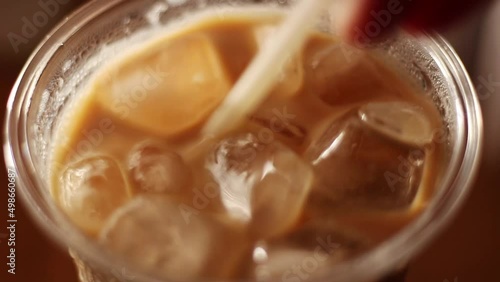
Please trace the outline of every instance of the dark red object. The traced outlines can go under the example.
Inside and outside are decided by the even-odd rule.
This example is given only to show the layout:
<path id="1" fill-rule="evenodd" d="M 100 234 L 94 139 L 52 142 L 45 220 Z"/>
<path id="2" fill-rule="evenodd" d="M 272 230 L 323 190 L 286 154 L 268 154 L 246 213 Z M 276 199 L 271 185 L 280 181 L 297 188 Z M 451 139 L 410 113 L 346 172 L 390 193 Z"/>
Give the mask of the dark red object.
<path id="1" fill-rule="evenodd" d="M 402 26 L 409 30 L 414 32 L 429 29 L 439 29 L 451 23 L 482 4 L 491 0 L 361 0 L 360 9 L 356 12 L 347 32 L 348 38 L 355 43 L 364 44 L 377 40 L 386 35 L 398 25 Z"/>

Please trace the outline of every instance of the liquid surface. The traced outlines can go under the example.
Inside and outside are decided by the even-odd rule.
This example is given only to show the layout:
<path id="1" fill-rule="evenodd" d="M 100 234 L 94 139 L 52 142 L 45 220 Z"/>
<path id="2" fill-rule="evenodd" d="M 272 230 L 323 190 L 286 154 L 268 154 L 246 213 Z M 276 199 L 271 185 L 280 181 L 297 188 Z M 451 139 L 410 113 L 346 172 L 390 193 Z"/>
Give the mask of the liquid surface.
<path id="1" fill-rule="evenodd" d="M 428 146 L 441 126 L 439 115 L 427 97 L 419 93 L 387 63 L 371 53 L 347 47 L 326 34 L 312 33 L 299 54 L 290 58 L 268 99 L 237 129 L 216 139 L 200 136 L 200 130 L 266 40 L 270 40 L 280 17 L 238 16 L 217 18 L 192 23 L 148 45 L 126 58 L 103 68 L 88 88 L 75 99 L 78 106 L 67 112 L 57 134 L 59 142 L 53 153 L 52 195 L 60 207 L 80 229 L 106 247 L 122 255 L 141 268 L 166 279 L 183 280 L 206 278 L 292 279 L 299 275 L 294 267 L 307 268 L 306 261 L 315 258 L 315 275 L 340 262 L 366 253 L 398 232 L 421 213 L 433 195 L 440 148 Z"/>

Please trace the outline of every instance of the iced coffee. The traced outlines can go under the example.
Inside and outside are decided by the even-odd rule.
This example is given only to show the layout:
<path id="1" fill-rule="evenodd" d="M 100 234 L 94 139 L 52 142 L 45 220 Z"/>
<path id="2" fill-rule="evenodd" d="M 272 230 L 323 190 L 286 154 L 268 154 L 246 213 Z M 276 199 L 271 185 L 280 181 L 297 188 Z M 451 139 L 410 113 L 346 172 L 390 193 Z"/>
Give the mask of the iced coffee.
<path id="1" fill-rule="evenodd" d="M 103 66 L 85 88 L 79 92 L 61 120 L 56 133 L 58 142 L 52 149 L 52 197 L 73 224 L 103 247 L 123 257 L 138 268 L 167 280 L 192 281 L 199 279 L 240 279 L 295 281 L 318 275 L 339 263 L 363 255 L 398 232 L 421 214 L 435 191 L 436 167 L 440 161 L 440 144 L 430 146 L 442 126 L 440 116 L 430 98 L 419 92 L 413 82 L 397 71 L 397 66 L 374 52 L 348 46 L 332 36 L 319 31 L 311 32 L 301 51 L 290 58 L 267 98 L 239 127 L 221 136 L 205 136 L 201 129 L 226 96 L 258 51 L 271 39 L 283 16 L 235 11 L 222 18 L 216 15 L 193 20 L 178 28 Z"/>

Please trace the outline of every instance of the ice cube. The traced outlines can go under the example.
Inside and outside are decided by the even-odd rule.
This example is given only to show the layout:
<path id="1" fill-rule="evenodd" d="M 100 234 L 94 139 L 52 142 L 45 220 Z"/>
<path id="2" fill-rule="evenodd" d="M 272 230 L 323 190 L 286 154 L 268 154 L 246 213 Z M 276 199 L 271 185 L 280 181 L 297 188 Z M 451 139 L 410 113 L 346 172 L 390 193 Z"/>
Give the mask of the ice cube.
<path id="1" fill-rule="evenodd" d="M 324 103 L 316 97 L 303 95 L 291 98 L 287 102 L 269 100 L 262 104 L 260 108 L 252 114 L 250 121 L 261 128 L 255 131 L 257 135 L 262 135 L 264 139 L 278 140 L 298 152 L 303 150 L 303 146 L 312 126 L 322 121 L 327 117 L 331 116 L 332 108 Z"/>
<path id="2" fill-rule="evenodd" d="M 260 238 L 277 236 L 287 231 L 298 220 L 312 185 L 313 177 L 312 169 L 291 150 L 278 142 L 265 143 L 252 133 L 242 133 L 222 140 L 214 152 L 207 160 L 206 166 L 221 189 L 221 199 L 229 214 L 243 222 L 249 223 L 252 235 Z"/>
<path id="3" fill-rule="evenodd" d="M 387 101 L 401 96 L 399 79 L 395 79 L 394 75 L 381 66 L 370 55 L 357 51 L 344 52 L 341 43 L 335 43 L 311 50 L 311 55 L 306 58 L 306 87 L 307 91 L 319 97 L 326 103 L 333 106 L 354 105 L 371 101 Z"/>
<path id="4" fill-rule="evenodd" d="M 154 273 L 165 279 L 179 281 L 189 281 L 201 278 L 220 279 L 229 278 L 245 252 L 245 239 L 241 227 L 220 219 L 207 217 L 202 213 L 186 217 L 181 208 L 181 204 L 164 195 L 156 195 L 146 194 L 138 196 L 114 214 L 107 223 L 100 235 L 100 242 L 111 250 L 122 256 L 146 271 Z"/>
<path id="5" fill-rule="evenodd" d="M 180 134 L 202 123 L 213 110 L 218 106 L 230 89 L 231 84 L 218 52 L 210 38 L 202 34 L 195 33 L 189 35 L 171 36 L 158 42 L 120 62 L 104 70 L 97 78 L 93 91 L 101 105 L 107 110 L 113 113 L 126 122 L 136 127 L 161 136 L 170 136 Z"/>
<path id="6" fill-rule="evenodd" d="M 306 158 L 312 162 L 319 181 L 311 194 L 311 199 L 317 207 L 323 202 L 326 206 L 359 209 L 390 210 L 406 208 L 411 204 L 418 190 L 422 175 L 425 158 L 425 149 L 409 143 L 400 142 L 405 139 L 394 139 L 394 134 L 388 135 L 383 134 L 386 130 L 374 130 L 372 124 L 366 122 L 360 117 L 364 117 L 365 110 L 350 112 L 341 118 L 327 124 L 326 128 L 319 129 L 319 136 L 313 137 L 306 153 Z M 398 108 L 404 112 L 406 108 Z M 398 112 L 395 108 L 392 113 Z"/>
<path id="7" fill-rule="evenodd" d="M 97 234 L 111 213 L 129 200 L 131 196 L 131 191 L 128 183 L 120 165 L 115 159 L 107 156 L 93 156 L 76 161 L 63 170 L 59 182 L 59 190 L 57 194 L 59 204 L 77 226 L 86 232 L 92 235 Z"/>
<path id="8" fill-rule="evenodd" d="M 370 103 L 361 107 L 359 113 L 362 120 L 370 127 L 374 130 L 378 131 L 383 134 L 407 144 L 414 144 L 417 146 L 422 146 L 431 142 L 433 137 L 433 130 L 430 121 L 426 115 L 423 107 L 417 105 L 401 102 L 388 102 L 380 103 Z"/>
<path id="9" fill-rule="evenodd" d="M 288 61 L 284 67 L 281 73 L 274 89 L 273 88 L 274 97 L 287 98 L 295 95 L 299 92 L 302 87 L 304 78 L 304 68 L 302 60 L 302 54 L 298 52 L 298 54 L 288 59 Z M 270 25 L 264 25 L 255 28 L 255 37 L 258 47 L 261 48 L 267 43 L 267 40 L 272 40 L 273 33 L 277 30 L 276 26 Z"/>
<path id="10" fill-rule="evenodd" d="M 260 281 L 272 280 L 292 281 L 296 279 L 300 280 L 318 276 L 329 269 L 334 265 L 361 254 L 369 249 L 370 245 L 368 241 L 354 234 L 338 231 L 343 229 L 341 229 L 330 222 L 322 219 L 310 222 L 280 239 L 269 241 L 264 243 L 260 242 L 254 249 L 253 256 L 253 268 L 251 268 L 251 276 Z"/>
<path id="11" fill-rule="evenodd" d="M 160 144 L 151 141 L 147 141 L 137 145 L 130 154 L 128 162 L 131 179 L 138 191 L 153 192 L 180 193 L 189 186 L 191 178 L 191 171 L 180 155 Z"/>

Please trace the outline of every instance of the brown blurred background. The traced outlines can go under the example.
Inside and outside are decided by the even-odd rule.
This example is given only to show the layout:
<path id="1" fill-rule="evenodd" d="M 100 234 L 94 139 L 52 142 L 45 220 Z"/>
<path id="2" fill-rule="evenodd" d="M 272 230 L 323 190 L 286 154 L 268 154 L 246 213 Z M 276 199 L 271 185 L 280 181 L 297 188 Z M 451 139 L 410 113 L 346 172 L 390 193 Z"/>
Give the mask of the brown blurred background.
<path id="1" fill-rule="evenodd" d="M 493 13 L 491 7 L 459 23 L 446 33 L 461 55 L 469 70 L 474 81 L 479 83 L 478 90 L 482 96 L 486 119 L 486 151 L 487 161 L 483 162 L 477 182 L 469 199 L 455 220 L 410 266 L 408 282 L 453 282 L 500 281 L 500 161 L 498 157 L 496 127 L 497 119 L 493 109 L 500 108 L 500 43 L 500 35 L 497 31 L 493 32 L 500 23 L 494 19 L 500 18 L 500 1 L 496 1 L 496 17 Z M 8 96 L 16 78 L 31 51 L 52 27 L 85 0 L 37 0 L 7 1 L 3 0 L 0 9 L 0 101 L 1 117 L 5 115 L 5 107 Z M 7 274 L 7 258 L 8 253 L 7 240 L 7 180 L 3 161 L 0 173 L 0 203 L 0 281 L 11 282 L 45 281 L 62 282 L 76 282 L 77 278 L 73 264 L 64 249 L 56 247 L 37 227 L 17 200 L 16 205 L 17 226 L 16 233 L 16 275 Z M 26 30 L 26 21 L 37 24 L 34 29 Z M 56 3 L 51 9 L 40 3 Z"/>

